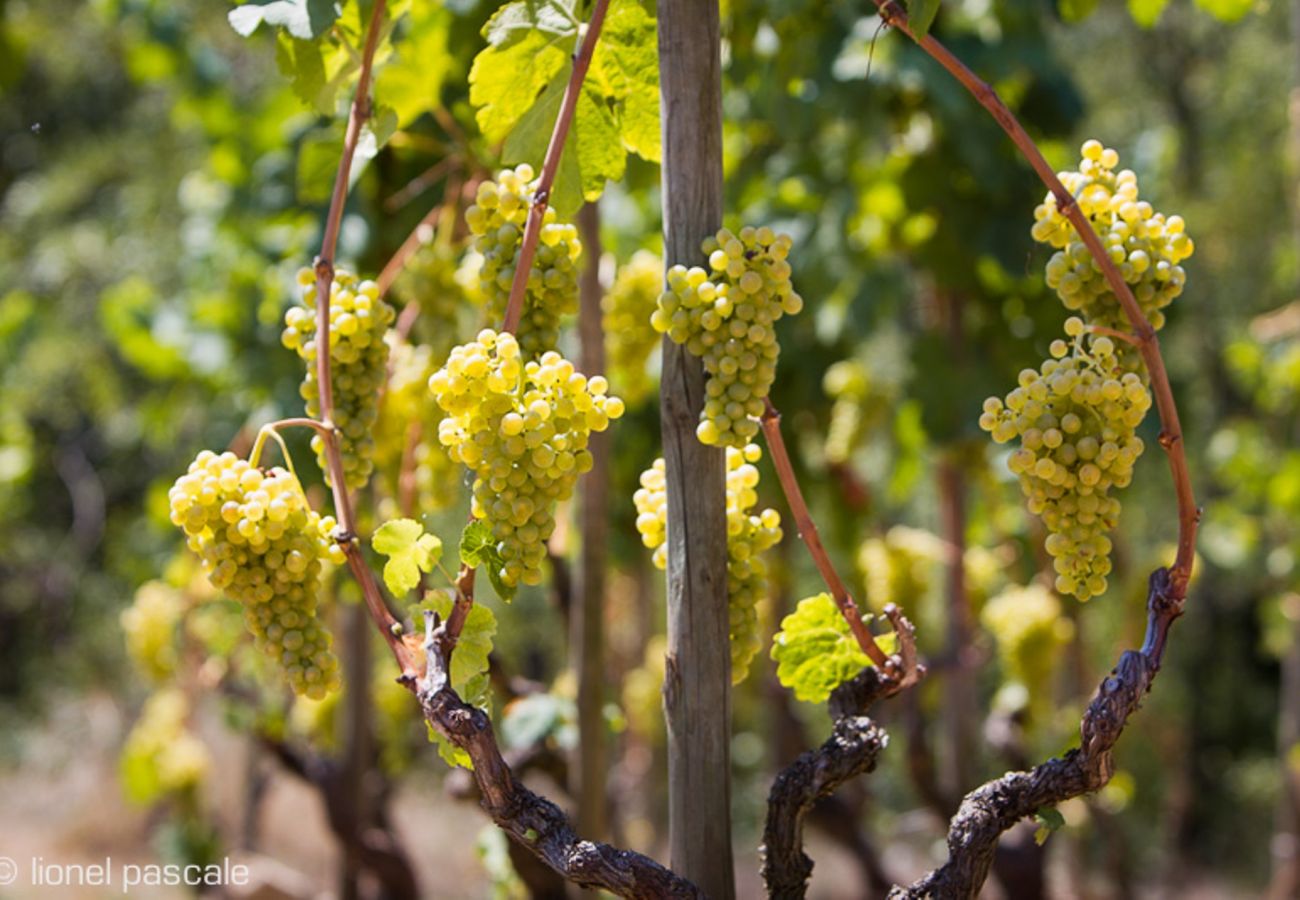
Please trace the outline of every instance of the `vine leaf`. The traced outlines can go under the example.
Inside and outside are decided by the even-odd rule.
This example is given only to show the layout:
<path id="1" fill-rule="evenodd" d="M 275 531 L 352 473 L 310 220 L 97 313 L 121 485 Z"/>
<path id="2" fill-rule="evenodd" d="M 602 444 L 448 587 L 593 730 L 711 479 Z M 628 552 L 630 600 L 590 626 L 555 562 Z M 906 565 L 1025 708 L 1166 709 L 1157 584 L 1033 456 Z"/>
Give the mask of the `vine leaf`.
<path id="1" fill-rule="evenodd" d="M 491 609 L 476 603 L 470 610 L 456 644 L 455 652 L 451 655 L 450 672 L 451 687 L 466 703 L 487 711 L 490 699 L 490 684 L 488 676 L 489 658 L 497 628 L 497 622 Z M 431 741 L 437 745 L 440 756 L 450 765 L 473 769 L 470 756 L 442 736 L 430 725 L 428 731 Z M 453 600 L 445 591 L 431 592 L 422 608 L 434 610 L 445 620 L 452 610 Z"/>
<path id="2" fill-rule="evenodd" d="M 475 521 L 466 526 L 462 534 L 459 550 L 462 564 L 476 568 L 480 566 L 484 567 L 491 583 L 499 598 L 506 602 L 512 601 L 518 588 L 504 584 L 500 574 L 504 562 L 497 548 L 497 542 L 490 526 L 481 521 Z"/>
<path id="3" fill-rule="evenodd" d="M 1034 835 L 1035 843 L 1040 846 L 1044 844 L 1052 833 L 1064 827 L 1066 823 L 1063 816 L 1056 807 L 1043 807 L 1035 811 L 1034 818 L 1038 825 Z"/>
<path id="4" fill-rule="evenodd" d="M 906 5 L 908 17 L 908 25 L 912 32 L 918 40 L 929 32 L 940 7 L 940 0 L 906 0 Z"/>
<path id="5" fill-rule="evenodd" d="M 797 699 L 807 702 L 818 703 L 825 701 L 834 689 L 872 664 L 850 633 L 849 627 L 830 595 L 824 592 L 800 601 L 796 611 L 782 619 L 781 630 L 775 635 L 771 656 L 778 665 L 777 675 L 782 686 L 793 690 Z M 894 652 L 896 640 L 893 634 L 877 637 L 877 643 L 888 653 Z"/>
<path id="6" fill-rule="evenodd" d="M 550 201 L 560 215 L 569 215 L 585 200 L 598 199 L 607 181 L 622 179 L 629 151 L 655 163 L 660 157 L 657 41 L 655 20 L 637 0 L 612 0 L 579 97 L 571 133 L 563 154 Z M 518 0 L 501 8 L 482 30 L 489 45 L 476 56 L 470 72 L 470 98 L 485 136 L 492 141 L 504 141 L 503 156 L 507 164 L 527 162 L 540 169 L 567 84 L 579 37 L 578 0 Z"/>
<path id="7" fill-rule="evenodd" d="M 232 28 L 243 37 L 250 37 L 262 23 L 279 28 L 294 38 L 312 41 L 330 29 L 340 15 L 340 6 L 333 0 L 262 0 L 262 2 L 245 3 L 229 11 L 227 19 Z"/>
<path id="8" fill-rule="evenodd" d="M 426 534 L 421 524 L 411 519 L 396 519 L 385 523 L 376 531 L 372 540 L 372 547 L 377 553 L 389 557 L 383 569 L 383 578 L 390 591 L 396 595 L 402 595 L 418 586 L 421 572 L 429 573 L 441 558 L 442 542 L 436 535 Z"/>

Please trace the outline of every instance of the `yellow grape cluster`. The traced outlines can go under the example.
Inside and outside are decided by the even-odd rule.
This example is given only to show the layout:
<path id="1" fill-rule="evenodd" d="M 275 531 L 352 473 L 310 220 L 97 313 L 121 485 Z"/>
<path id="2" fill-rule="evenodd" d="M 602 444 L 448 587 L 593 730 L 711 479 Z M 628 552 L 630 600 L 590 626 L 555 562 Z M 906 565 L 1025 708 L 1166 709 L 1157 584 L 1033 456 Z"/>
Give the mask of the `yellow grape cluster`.
<path id="1" fill-rule="evenodd" d="M 531 166 L 524 164 L 512 169 L 502 170 L 495 181 L 484 181 L 479 185 L 475 203 L 466 210 L 466 222 L 475 239 L 473 246 L 483 259 L 479 277 L 481 289 L 494 316 L 499 319 L 504 316 L 516 270 L 526 223 L 537 186 Z M 576 312 L 578 301 L 578 272 L 576 261 L 581 252 L 581 244 L 574 225 L 559 222 L 553 209 L 548 207 L 545 211 L 535 257 L 528 278 L 527 293 L 518 330 L 519 344 L 527 358 L 533 359 L 557 346 L 561 316 Z"/>
<path id="2" fill-rule="evenodd" d="M 333 396 L 332 420 L 338 431 L 347 488 L 355 490 L 366 485 L 374 468 L 372 428 L 378 415 L 378 396 L 386 374 L 389 350 L 384 337 L 395 316 L 393 308 L 380 298 L 377 284 L 371 280 L 359 281 L 353 273 L 338 269 L 331 286 L 329 347 Z M 309 416 L 320 416 L 320 391 L 316 369 L 316 276 L 311 268 L 302 268 L 297 276 L 302 302 L 286 311 L 282 343 L 306 362 L 306 373 L 300 389 Z M 329 474 L 322 437 L 316 435 L 311 442 L 328 482 Z"/>
<path id="3" fill-rule="evenodd" d="M 770 508 L 755 512 L 759 474 L 756 464 L 761 458 L 761 449 L 754 443 L 741 448 L 726 448 L 726 498 L 727 502 L 729 626 L 733 680 L 738 683 L 745 677 L 751 662 L 761 646 L 759 630 L 758 605 L 767 592 L 768 570 L 762 554 L 781 540 L 780 514 Z M 664 460 L 660 458 L 640 476 L 641 487 L 633 496 L 638 515 L 636 524 L 645 546 L 654 551 L 653 561 L 658 568 L 665 569 L 667 564 L 667 501 Z"/>
<path id="4" fill-rule="evenodd" d="M 380 403 L 380 415 L 374 431 L 378 477 L 387 495 L 381 518 L 395 518 L 410 513 L 421 515 L 449 507 L 458 501 L 461 471 L 438 440 L 439 408 L 428 399 L 428 379 L 439 367 L 433 350 L 427 345 L 412 345 L 390 335 L 390 376 Z M 411 509 L 403 508 L 402 501 L 411 501 Z"/>
<path id="5" fill-rule="evenodd" d="M 803 301 L 791 284 L 791 268 L 786 258 L 793 241 L 766 228 L 743 227 L 737 235 L 724 228 L 702 245 L 710 268 L 673 266 L 667 274 L 667 290 L 662 293 L 650 321 L 654 328 L 702 359 L 708 376 L 706 398 L 696 435 L 702 443 L 742 448 L 757 434 L 765 400 L 774 381 L 779 350 L 774 325 L 783 315 L 799 313 Z"/>
<path id="6" fill-rule="evenodd" d="M 159 691 L 150 697 L 127 738 L 122 750 L 122 764 L 129 793 L 138 802 L 151 803 L 166 796 L 194 790 L 201 784 L 211 767 L 211 758 L 206 746 L 186 727 L 191 707 L 184 693 L 175 687 Z"/>
<path id="7" fill-rule="evenodd" d="M 468 271 L 458 248 L 450 242 L 435 239 L 421 245 L 407 262 L 393 284 L 390 294 L 403 305 L 416 304 L 420 311 L 412 332 L 420 341 L 429 343 L 443 357 L 455 342 L 456 327 L 462 312 L 480 303 L 482 299 L 476 272 Z"/>
<path id="8" fill-rule="evenodd" d="M 1151 404 L 1151 396 L 1139 375 L 1124 370 L 1111 339 L 1102 335 L 1085 342 L 1083 321 L 1072 317 L 1065 326 L 1072 343 L 1057 339 L 1051 346 L 1052 359 L 1045 361 L 1039 370 L 1027 369 L 1020 373 L 1019 386 L 1002 399 L 988 398 L 979 424 L 1000 444 L 1019 438 L 1020 446 L 1008 459 L 1008 468 L 1018 476 L 1030 510 L 1041 517 L 1049 532 L 1045 547 L 1054 560 L 1057 590 L 1086 600 L 1105 591 L 1111 566 L 1108 532 L 1116 526 L 1121 505 L 1110 490 L 1127 486 L 1144 445 L 1135 432 Z"/>
<path id="9" fill-rule="evenodd" d="M 663 262 L 659 257 L 647 251 L 638 251 L 618 272 L 614 282 L 602 298 L 603 320 L 609 376 L 614 387 L 629 404 L 635 406 L 654 390 L 654 382 L 647 370 L 648 361 L 660 342 L 660 336 L 649 323 L 664 282 Z"/>
<path id="10" fill-rule="evenodd" d="M 170 490 L 171 521 L 185 531 L 189 547 L 198 554 L 212 585 L 243 605 L 246 625 L 261 649 L 281 666 L 295 692 L 317 699 L 339 685 L 338 661 L 331 650 L 332 638 L 317 613 L 322 561 L 343 562 L 342 550 L 331 537 L 335 522 L 312 511 L 295 475 L 278 467 L 263 472 L 229 452 L 218 454 L 203 450 Z"/>
<path id="11" fill-rule="evenodd" d="M 591 469 L 593 459 L 587 448 L 590 433 L 602 431 L 625 411 L 623 401 L 607 394 L 608 384 L 602 376 L 585 377 L 554 350 L 526 363 L 514 335 L 484 329 L 472 343 L 454 347 L 446 364 L 428 379 L 429 389 L 445 414 L 437 433 L 452 459 L 467 466 L 474 474 L 472 514 L 491 525 L 504 566 L 498 574 L 506 585 L 540 583 L 546 542 L 554 531 L 554 504 L 571 496 L 578 475 Z"/>
<path id="12" fill-rule="evenodd" d="M 1131 288 L 1145 316 L 1154 328 L 1160 329 L 1166 320 L 1162 309 L 1182 293 L 1187 275 L 1180 263 L 1193 254 L 1194 245 L 1180 216 L 1166 216 L 1154 211 L 1150 203 L 1140 200 L 1136 174 L 1130 170 L 1114 171 L 1119 163 L 1118 153 L 1093 139 L 1082 145 L 1079 171 L 1059 173 L 1059 178 L 1074 197 L 1081 212 L 1089 218 L 1109 256 Z M 1037 208 L 1031 233 L 1034 240 L 1058 248 L 1046 266 L 1046 283 L 1057 292 L 1066 307 L 1077 312 L 1091 324 L 1124 329 L 1130 324 L 1118 301 L 1076 229 L 1060 211 L 1055 195 L 1049 194 Z"/>
<path id="13" fill-rule="evenodd" d="M 125 637 L 128 654 L 139 670 L 155 682 L 162 681 L 174 673 L 178 662 L 177 644 L 177 630 L 186 610 L 186 600 L 181 592 L 165 582 L 154 580 L 145 583 L 136 591 L 132 605 L 121 612 L 120 621 Z"/>
<path id="14" fill-rule="evenodd" d="M 866 600 L 872 609 L 880 611 L 890 602 L 910 610 L 917 610 L 929 589 L 936 566 L 946 559 L 945 544 L 941 538 L 926 530 L 899 525 L 892 527 L 885 535 L 866 539 L 859 548 L 856 561 L 864 579 Z"/>
<path id="15" fill-rule="evenodd" d="M 1036 706 L 1040 707 L 1051 699 L 1051 679 L 1061 657 L 1060 651 L 1071 640 L 1074 630 L 1071 621 L 1063 616 L 1060 601 L 1041 584 L 1011 586 L 988 600 L 980 615 L 981 625 L 994 637 L 1005 680 L 1022 686 Z"/>
<path id="16" fill-rule="evenodd" d="M 836 362 L 828 368 L 823 378 L 823 389 L 833 400 L 830 423 L 824 451 L 828 462 L 835 464 L 846 464 L 869 430 L 884 420 L 889 410 L 889 398 L 865 364 L 856 358 Z"/>

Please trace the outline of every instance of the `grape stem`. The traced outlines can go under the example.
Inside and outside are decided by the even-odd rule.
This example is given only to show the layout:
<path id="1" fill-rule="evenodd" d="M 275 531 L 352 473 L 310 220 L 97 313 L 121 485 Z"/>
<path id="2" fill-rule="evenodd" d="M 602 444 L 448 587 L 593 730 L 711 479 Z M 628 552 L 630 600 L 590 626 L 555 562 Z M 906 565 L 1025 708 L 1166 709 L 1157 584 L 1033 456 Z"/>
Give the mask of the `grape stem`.
<path id="1" fill-rule="evenodd" d="M 1155 330 L 1144 315 L 1129 286 L 1107 253 L 1091 224 L 1019 121 L 989 84 L 983 81 L 929 33 L 918 37 L 909 27 L 906 13 L 895 0 L 874 0 L 883 21 L 902 32 L 958 80 L 999 124 L 1055 198 L 1059 209 L 1069 220 L 1091 254 L 1133 327 L 1133 339 L 1146 365 L 1162 428 L 1159 441 L 1167 454 L 1178 505 L 1179 535 L 1176 559 L 1169 572 L 1169 591 L 1175 616 L 1181 614 L 1194 561 L 1196 534 L 1200 516 L 1193 492 L 1178 412 Z"/>
<path id="2" fill-rule="evenodd" d="M 580 48 L 573 61 L 573 68 L 559 109 L 527 220 L 507 306 L 502 331 L 515 333 L 520 323 L 527 286 L 552 188 L 565 144 L 576 110 L 577 101 L 602 27 L 609 0 L 597 0 L 583 36 Z"/>
<path id="3" fill-rule="evenodd" d="M 1132 346 L 1137 347 L 1141 346 L 1140 340 L 1132 334 L 1122 330 L 1100 325 L 1088 325 L 1086 327 L 1089 332 L 1096 335 L 1104 335 L 1124 342 Z"/>
<path id="4" fill-rule="evenodd" d="M 903 665 L 903 659 L 891 660 L 865 625 L 857 605 L 830 559 L 800 489 L 780 428 L 781 414 L 767 398 L 761 424 L 782 489 L 793 514 L 799 533 L 859 646 L 878 668 L 896 683 L 895 691 L 913 680 L 917 667 L 913 658 L 911 667 Z M 900 644 L 905 639 L 900 633 Z"/>

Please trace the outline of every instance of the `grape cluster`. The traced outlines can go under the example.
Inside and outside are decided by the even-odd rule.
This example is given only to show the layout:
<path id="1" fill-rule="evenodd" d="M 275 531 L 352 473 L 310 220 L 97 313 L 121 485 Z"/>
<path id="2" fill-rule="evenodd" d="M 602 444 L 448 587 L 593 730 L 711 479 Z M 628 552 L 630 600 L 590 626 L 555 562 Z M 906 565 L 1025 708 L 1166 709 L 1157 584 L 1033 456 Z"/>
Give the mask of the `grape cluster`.
<path id="1" fill-rule="evenodd" d="M 885 419 L 890 406 L 888 397 L 866 365 L 859 359 L 837 361 L 828 368 L 823 378 L 823 389 L 833 400 L 830 423 L 825 446 L 826 460 L 833 464 L 846 464 L 869 430 Z"/>
<path id="2" fill-rule="evenodd" d="M 765 400 L 774 380 L 779 350 L 774 325 L 783 314 L 796 314 L 802 307 L 802 297 L 793 289 L 788 255 L 792 242 L 787 235 L 775 235 L 770 228 L 744 227 L 737 235 L 724 228 L 702 245 L 711 273 L 700 267 L 673 266 L 667 274 L 667 290 L 662 293 L 650 321 L 654 328 L 702 359 L 709 378 L 697 436 L 702 443 L 742 448 L 757 434 Z"/>
<path id="3" fill-rule="evenodd" d="M 333 396 L 332 423 L 338 428 L 346 487 L 354 490 L 365 486 L 374 468 L 372 428 L 378 415 L 378 396 L 386 374 L 389 349 L 383 337 L 395 318 L 393 308 L 379 297 L 378 286 L 372 281 L 359 281 L 354 274 L 338 269 L 331 285 L 329 347 Z M 300 390 L 310 416 L 320 416 L 320 391 L 316 370 L 316 276 L 312 269 L 302 268 L 296 277 L 301 290 L 301 303 L 288 309 L 281 341 L 308 364 Z M 318 435 L 311 440 L 322 470 L 329 477 L 322 438 Z"/>
<path id="4" fill-rule="evenodd" d="M 1186 233 L 1184 219 L 1155 212 L 1150 203 L 1140 200 L 1136 174 L 1130 170 L 1114 171 L 1120 160 L 1117 152 L 1092 139 L 1082 146 L 1079 171 L 1058 173 L 1063 185 L 1071 192 L 1081 212 L 1088 217 L 1110 257 L 1132 290 L 1145 316 L 1154 328 L 1160 329 L 1166 320 L 1162 309 L 1183 292 L 1186 274 L 1180 263 L 1192 254 L 1195 246 Z M 1057 292 L 1066 307 L 1081 314 L 1090 324 L 1123 329 L 1130 324 L 1095 260 L 1068 219 L 1061 213 L 1055 196 L 1050 193 L 1036 209 L 1031 233 L 1034 240 L 1058 248 L 1046 266 L 1046 283 Z"/>
<path id="5" fill-rule="evenodd" d="M 1073 625 L 1062 613 L 1060 601 L 1042 585 L 1035 584 L 1028 586 L 1012 586 L 988 600 L 980 616 L 981 625 L 994 637 L 1005 680 L 1024 687 L 1034 707 L 1041 709 L 1051 698 L 1052 677 L 1061 657 L 1061 649 L 1073 637 Z"/>
<path id="6" fill-rule="evenodd" d="M 639 251 L 619 270 L 613 283 L 602 299 L 603 320 L 609 375 L 613 385 L 630 405 L 635 406 L 654 390 L 654 382 L 646 368 L 651 355 L 660 342 L 660 336 L 649 323 L 663 285 L 664 273 L 662 259 L 647 251 Z"/>
<path id="7" fill-rule="evenodd" d="M 476 271 L 467 272 L 460 251 L 449 241 L 435 239 L 421 245 L 405 265 L 393 284 L 390 294 L 403 305 L 416 304 L 420 311 L 412 330 L 413 339 L 430 345 L 440 357 L 444 357 L 454 343 L 457 326 L 463 311 L 477 306 L 482 300 Z"/>
<path id="8" fill-rule="evenodd" d="M 137 802 L 151 803 L 166 796 L 194 790 L 201 784 L 211 767 L 211 756 L 203 743 L 187 729 L 190 704 L 183 692 L 175 687 L 156 692 L 146 703 L 141 715 L 133 727 L 123 747 L 122 760 L 128 791 Z"/>
<path id="9" fill-rule="evenodd" d="M 126 640 L 127 651 L 133 662 L 147 677 L 156 682 L 162 681 L 174 673 L 178 662 L 177 644 L 177 630 L 186 610 L 186 601 L 181 592 L 167 583 L 155 580 L 144 583 L 135 593 L 133 604 L 121 612 L 120 621 Z"/>
<path id="10" fill-rule="evenodd" d="M 726 448 L 726 475 L 729 623 L 733 681 L 739 683 L 747 674 L 750 663 L 760 648 L 758 605 L 766 594 L 768 579 L 767 565 L 761 554 L 781 540 L 780 515 L 770 508 L 755 512 L 759 474 L 756 464 L 761 458 L 761 449 L 753 443 L 742 448 Z M 667 501 L 664 460 L 660 458 L 640 476 L 641 487 L 633 496 L 638 514 L 636 524 L 645 546 L 654 551 L 653 561 L 658 568 L 665 569 L 667 562 L 666 532 L 667 524 Z"/>
<path id="11" fill-rule="evenodd" d="M 422 515 L 452 506 L 459 496 L 461 470 L 450 458 L 438 439 L 438 423 L 442 419 L 438 407 L 428 401 L 428 378 L 438 367 L 433 350 L 427 345 L 411 345 L 390 334 L 390 372 L 387 385 L 380 402 L 380 414 L 374 430 L 378 478 L 387 495 L 380 509 L 381 518 L 393 518 L 414 513 Z"/>
<path id="12" fill-rule="evenodd" d="M 1127 486 L 1144 443 L 1135 433 L 1151 404 L 1150 394 L 1137 373 L 1124 371 L 1111 339 L 1102 335 L 1085 342 L 1083 321 L 1072 317 L 1065 326 L 1072 343 L 1057 339 L 1051 346 L 1052 359 L 1045 361 L 1039 370 L 1026 369 L 1020 373 L 1019 386 L 1003 400 L 988 398 L 979 424 L 1000 444 L 1019 437 L 1020 447 L 1008 457 L 1008 469 L 1018 476 L 1031 512 L 1041 517 L 1049 532 L 1045 547 L 1054 559 L 1057 590 L 1086 600 L 1105 591 L 1111 566 L 1108 532 L 1116 526 L 1121 505 L 1110 490 Z"/>
<path id="13" fill-rule="evenodd" d="M 944 542 L 936 535 L 926 530 L 899 525 L 892 528 L 883 536 L 867 538 L 859 548 L 857 562 L 864 579 L 866 600 L 872 609 L 879 611 L 891 603 L 916 611 L 930 586 L 935 567 L 946 558 Z"/>
<path id="14" fill-rule="evenodd" d="M 504 316 L 514 278 L 526 223 L 537 186 L 531 166 L 524 164 L 512 170 L 502 170 L 495 181 L 484 181 L 479 185 L 475 203 L 466 210 L 466 222 L 475 239 L 473 246 L 483 259 L 479 277 L 482 292 L 489 301 L 489 308 L 498 319 Z M 535 359 L 557 346 L 561 316 L 575 312 L 578 304 L 578 270 L 575 262 L 582 251 L 576 228 L 571 224 L 559 223 L 553 209 L 548 207 L 545 212 L 531 271 L 528 276 L 527 293 L 518 330 L 518 341 L 526 359 Z"/>
<path id="15" fill-rule="evenodd" d="M 189 547 L 199 555 L 211 583 L 244 606 L 246 624 L 262 651 L 279 662 L 295 692 L 318 699 L 339 685 L 338 662 L 331 649 L 331 637 L 316 613 L 322 561 L 343 562 L 342 549 L 330 538 L 336 523 L 310 509 L 296 476 L 278 467 L 264 472 L 229 452 L 218 455 L 205 449 L 170 490 L 171 521 L 185 531 Z"/>
<path id="16" fill-rule="evenodd" d="M 473 342 L 453 348 L 447 363 L 428 379 L 430 391 L 445 414 L 437 433 L 452 458 L 474 471 L 472 514 L 490 524 L 504 565 L 499 574 L 505 585 L 540 583 L 545 544 L 554 531 L 554 504 L 571 496 L 578 475 L 591 469 L 592 457 L 586 448 L 590 433 L 602 431 L 625 411 L 623 401 L 607 394 L 607 381 L 599 375 L 589 379 L 553 350 L 525 363 L 515 336 L 485 328 Z"/>

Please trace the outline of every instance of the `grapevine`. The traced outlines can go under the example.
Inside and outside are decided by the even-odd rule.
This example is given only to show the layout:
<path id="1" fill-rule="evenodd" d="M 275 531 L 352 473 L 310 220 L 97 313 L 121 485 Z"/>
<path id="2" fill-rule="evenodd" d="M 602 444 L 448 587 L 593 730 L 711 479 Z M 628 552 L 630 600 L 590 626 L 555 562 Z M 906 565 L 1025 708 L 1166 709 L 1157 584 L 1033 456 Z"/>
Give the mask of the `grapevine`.
<path id="1" fill-rule="evenodd" d="M 261 649 L 280 664 L 295 692 L 318 699 L 339 685 L 338 661 L 331 651 L 331 637 L 316 614 L 322 561 L 343 562 L 343 550 L 332 540 L 333 518 L 322 518 L 310 508 L 296 476 L 278 467 L 264 472 L 232 454 L 202 451 L 170 491 L 171 521 L 185 531 L 189 547 L 199 555 L 212 585 L 243 605 L 246 624 Z"/>
<path id="2" fill-rule="evenodd" d="M 479 186 L 475 203 L 466 210 L 466 222 L 475 238 L 473 247 L 483 258 L 479 276 L 481 292 L 488 300 L 491 314 L 499 320 L 506 313 L 529 211 L 534 201 L 537 187 L 531 166 L 524 164 L 512 170 L 502 170 L 495 181 L 484 181 Z M 582 247 L 573 224 L 559 223 L 553 209 L 546 208 L 534 261 L 527 280 L 527 300 L 517 332 L 519 343 L 526 359 L 534 359 L 557 346 L 561 316 L 576 312 L 578 300 L 578 271 L 576 262 Z"/>
<path id="3" fill-rule="evenodd" d="M 726 448 L 727 477 L 726 481 L 728 552 L 727 570 L 733 681 L 739 683 L 747 674 L 750 663 L 760 648 L 758 605 L 766 593 L 768 577 L 767 566 L 762 554 L 781 540 L 780 514 L 769 508 L 755 513 L 759 475 L 756 465 L 763 453 L 756 444 L 748 444 L 742 449 Z M 667 503 L 664 459 L 660 458 L 642 474 L 634 499 L 638 514 L 636 523 L 644 544 L 654 551 L 653 561 L 660 570 L 667 566 Z"/>
<path id="4" fill-rule="evenodd" d="M 499 575 L 505 586 L 540 583 L 545 544 L 554 531 L 554 504 L 571 496 L 578 475 L 591 469 L 592 458 L 587 446 L 590 433 L 602 431 L 625 411 L 623 401 L 607 394 L 607 381 L 601 376 L 585 377 L 553 350 L 525 363 L 515 336 L 485 329 L 470 343 L 454 348 L 445 366 L 429 377 L 429 389 L 445 414 L 437 434 L 452 458 L 474 471 L 472 514 L 490 525 L 503 563 Z"/>
<path id="5" fill-rule="evenodd" d="M 330 290 L 329 350 L 334 406 L 331 415 L 333 424 L 338 430 L 346 488 L 356 490 L 367 483 L 374 468 L 374 443 L 372 429 L 378 415 L 378 392 L 387 372 L 388 346 L 383 337 L 396 316 L 391 306 L 379 297 L 378 286 L 372 281 L 359 281 L 354 274 L 339 269 Z M 301 304 L 286 311 L 282 342 L 308 364 L 300 391 L 310 416 L 320 416 L 320 395 L 316 365 L 316 274 L 309 268 L 300 269 L 297 280 L 301 290 Z M 318 434 L 311 440 L 320 465 L 329 481 L 324 439 Z"/>
<path id="6" fill-rule="evenodd" d="M 663 262 L 649 251 L 639 251 L 619 270 L 613 283 L 602 299 L 603 315 L 602 327 L 605 335 L 609 375 L 613 386 L 628 403 L 634 406 L 653 392 L 655 384 L 647 370 L 647 365 L 660 340 L 659 335 L 648 323 L 663 285 Z"/>
<path id="7" fill-rule="evenodd" d="M 786 259 L 793 241 L 786 235 L 775 235 L 770 228 L 744 227 L 737 235 L 724 228 L 702 244 L 711 272 L 699 267 L 672 266 L 667 275 L 667 290 L 662 293 L 650 321 L 654 328 L 702 359 L 708 376 L 706 397 L 696 435 L 703 444 L 742 448 L 757 434 L 766 399 L 775 376 L 779 350 L 774 325 L 782 315 L 799 313 L 803 300 L 790 283 L 791 268 Z"/>

